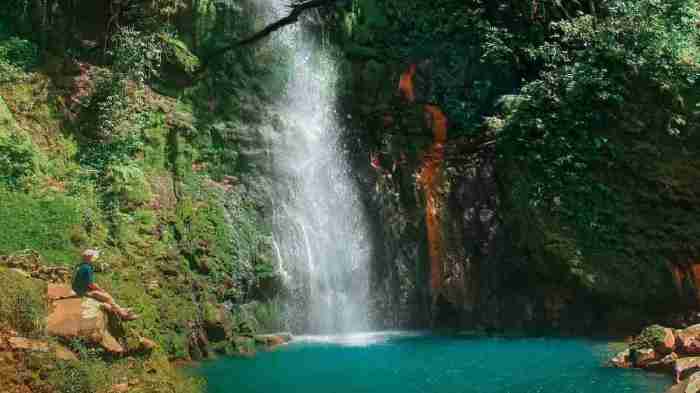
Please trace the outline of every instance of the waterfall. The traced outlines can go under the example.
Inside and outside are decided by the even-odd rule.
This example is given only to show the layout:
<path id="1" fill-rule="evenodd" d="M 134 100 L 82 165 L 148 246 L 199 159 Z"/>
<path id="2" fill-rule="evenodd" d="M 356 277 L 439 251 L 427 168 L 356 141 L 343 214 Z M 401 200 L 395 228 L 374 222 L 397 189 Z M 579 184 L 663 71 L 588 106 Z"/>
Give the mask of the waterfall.
<path id="1" fill-rule="evenodd" d="M 286 316 L 290 329 L 297 333 L 336 333 L 366 331 L 370 329 L 368 310 L 370 241 L 366 214 L 350 174 L 350 169 L 342 139 L 343 130 L 336 109 L 336 89 L 338 69 L 332 50 L 317 33 L 310 32 L 300 22 L 276 33 L 275 41 L 289 53 L 287 93 L 277 102 L 276 111 L 281 120 L 278 132 L 271 144 L 274 175 L 273 206 L 273 229 L 275 250 L 287 289 Z M 287 12 L 282 0 L 270 0 L 275 3 L 274 12 L 277 18 Z"/>

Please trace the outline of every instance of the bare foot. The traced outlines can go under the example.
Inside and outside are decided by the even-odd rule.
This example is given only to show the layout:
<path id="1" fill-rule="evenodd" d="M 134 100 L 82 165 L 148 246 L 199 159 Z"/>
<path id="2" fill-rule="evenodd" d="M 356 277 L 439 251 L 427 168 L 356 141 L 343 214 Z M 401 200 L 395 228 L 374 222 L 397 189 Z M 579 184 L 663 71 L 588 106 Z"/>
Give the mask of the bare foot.
<path id="1" fill-rule="evenodd" d="M 132 321 L 138 319 L 140 316 L 131 312 L 129 312 L 124 314 L 123 314 L 120 316 L 122 320 L 127 321 Z"/>

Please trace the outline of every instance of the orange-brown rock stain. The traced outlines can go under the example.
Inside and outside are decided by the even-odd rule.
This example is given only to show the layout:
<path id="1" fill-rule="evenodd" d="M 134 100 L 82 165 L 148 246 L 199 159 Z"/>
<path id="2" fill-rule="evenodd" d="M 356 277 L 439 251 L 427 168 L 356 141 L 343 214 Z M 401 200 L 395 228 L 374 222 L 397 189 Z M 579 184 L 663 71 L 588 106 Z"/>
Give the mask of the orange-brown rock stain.
<path id="1" fill-rule="evenodd" d="M 447 138 L 447 119 L 443 112 L 436 106 L 428 104 L 425 108 L 427 120 L 433 132 L 433 143 L 424 157 L 418 180 L 424 194 L 426 202 L 426 220 L 429 249 L 429 255 L 431 262 L 431 287 L 433 294 L 437 295 L 441 288 L 442 284 L 443 268 L 442 264 L 443 254 L 443 243 L 440 216 L 440 199 L 439 188 L 442 176 L 442 166 L 444 159 L 444 149 Z"/>
<path id="2" fill-rule="evenodd" d="M 404 98 L 411 103 L 415 102 L 414 77 L 417 69 L 415 64 L 412 64 L 409 68 L 409 70 L 403 73 L 400 78 L 399 86 L 399 90 Z"/>
<path id="3" fill-rule="evenodd" d="M 700 305 L 700 262 L 696 262 L 688 265 L 684 265 L 670 264 L 670 268 L 676 289 L 680 297 L 682 297 L 688 293 L 687 290 L 694 292 L 697 305 Z"/>
<path id="4" fill-rule="evenodd" d="M 439 188 L 442 178 L 442 166 L 444 159 L 444 152 L 448 129 L 448 119 L 437 105 L 426 105 L 424 109 L 427 126 L 433 131 L 433 143 L 423 157 L 422 164 L 417 177 L 418 184 L 424 195 L 427 207 L 425 212 L 430 262 L 430 285 L 433 296 L 437 297 L 442 287 L 443 275 L 443 267 L 442 263 L 444 246 L 442 237 L 440 213 L 440 195 Z M 399 85 L 399 90 L 404 98 L 411 103 L 415 101 L 414 78 L 416 71 L 416 65 L 411 65 L 407 71 L 402 74 Z"/>

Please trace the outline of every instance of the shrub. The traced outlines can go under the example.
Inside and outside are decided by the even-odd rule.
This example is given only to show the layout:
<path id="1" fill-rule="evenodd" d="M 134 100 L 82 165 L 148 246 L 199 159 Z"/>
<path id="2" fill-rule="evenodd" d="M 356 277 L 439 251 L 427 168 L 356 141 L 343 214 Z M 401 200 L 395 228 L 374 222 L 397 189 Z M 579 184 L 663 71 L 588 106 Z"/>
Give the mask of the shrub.
<path id="1" fill-rule="evenodd" d="M 91 393 L 101 391 L 110 386 L 109 375 L 108 369 L 105 363 L 97 359 L 90 359 L 79 362 L 60 362 L 50 371 L 48 380 L 54 388 L 57 393 Z"/>
<path id="2" fill-rule="evenodd" d="M 4 185 L 13 188 L 17 188 L 25 178 L 34 174 L 37 169 L 37 160 L 38 155 L 30 140 L 15 134 L 5 135 L 0 133 L 0 185 Z"/>
<path id="3" fill-rule="evenodd" d="M 39 54 L 38 47 L 29 41 L 14 37 L 4 41 L 0 41 L 0 83 L 14 82 L 22 78 L 25 72 L 36 66 L 39 62 Z"/>
<path id="4" fill-rule="evenodd" d="M 39 63 L 39 49 L 35 44 L 29 41 L 15 37 L 11 37 L 10 39 L 0 42 L 0 61 L 20 68 L 24 70 L 28 70 L 38 65 Z"/>
<path id="5" fill-rule="evenodd" d="M 0 326 L 5 324 L 10 328 L 25 336 L 35 336 L 40 335 L 43 330 L 44 322 L 47 312 L 43 295 L 46 291 L 42 282 L 25 277 L 18 273 L 7 269 L 0 268 Z"/>
<path id="6" fill-rule="evenodd" d="M 129 27 L 125 27 L 118 31 L 112 38 L 112 49 L 110 52 L 113 58 L 113 69 L 119 78 L 134 80 L 139 83 L 145 83 L 153 77 L 158 75 L 162 60 L 162 42 L 157 35 L 146 34 Z"/>

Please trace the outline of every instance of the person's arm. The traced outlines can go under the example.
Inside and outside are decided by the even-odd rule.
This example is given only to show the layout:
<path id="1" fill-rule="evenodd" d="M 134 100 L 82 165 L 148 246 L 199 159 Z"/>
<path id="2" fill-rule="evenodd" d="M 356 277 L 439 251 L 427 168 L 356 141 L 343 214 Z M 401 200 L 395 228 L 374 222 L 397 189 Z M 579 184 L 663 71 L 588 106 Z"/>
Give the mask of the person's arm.
<path id="1" fill-rule="evenodd" d="M 88 271 L 88 289 L 91 291 L 104 291 L 96 284 L 94 276 L 94 269 L 91 265 Z"/>

